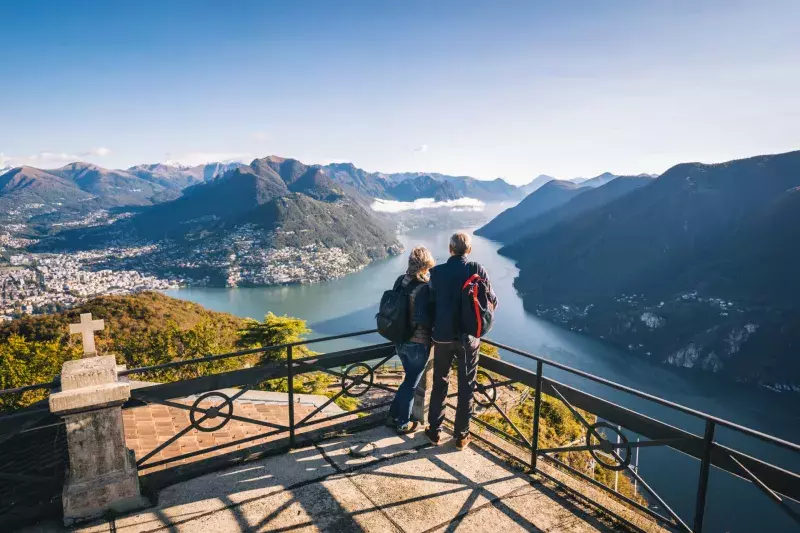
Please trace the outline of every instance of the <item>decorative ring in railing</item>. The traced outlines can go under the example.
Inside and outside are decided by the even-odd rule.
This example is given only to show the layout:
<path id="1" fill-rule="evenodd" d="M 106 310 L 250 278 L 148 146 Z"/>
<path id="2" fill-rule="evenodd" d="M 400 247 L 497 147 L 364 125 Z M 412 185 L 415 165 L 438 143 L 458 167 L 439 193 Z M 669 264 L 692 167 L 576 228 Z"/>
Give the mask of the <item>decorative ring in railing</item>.
<path id="1" fill-rule="evenodd" d="M 343 394 L 350 397 L 360 397 L 367 393 L 372 387 L 374 383 L 374 369 L 366 363 L 355 363 L 346 368 L 342 376 L 341 385 Z M 366 373 L 351 374 L 357 369 L 364 369 Z M 367 385 L 362 389 L 355 389 L 362 384 Z M 348 386 L 347 380 L 352 381 Z M 368 377 L 367 381 L 364 380 Z"/>
<path id="2" fill-rule="evenodd" d="M 223 427 L 231 420 L 233 413 L 233 404 L 230 398 L 222 392 L 214 391 L 202 395 L 196 399 L 190 409 L 189 416 L 192 427 L 202 432 L 211 432 L 219 430 Z M 214 397 L 217 397 L 223 400 L 219 405 L 206 410 L 202 417 L 198 420 L 196 417 L 200 403 Z M 218 417 L 223 417 L 220 422 L 211 426 L 203 426 L 202 422 L 209 419 L 214 419 Z M 227 414 L 221 411 L 223 407 L 227 408 Z"/>
<path id="3" fill-rule="evenodd" d="M 472 395 L 475 402 L 482 407 L 488 408 L 495 404 L 497 397 L 497 384 L 490 374 L 482 370 L 479 370 L 476 377 L 475 388 Z"/>
<path id="4" fill-rule="evenodd" d="M 593 423 L 586 431 L 586 445 L 590 453 L 597 463 L 603 467 L 613 471 L 621 471 L 626 469 L 631 462 L 632 454 L 630 443 L 624 433 L 609 423 L 604 421 Z M 604 434 L 597 429 L 604 428 L 610 430 L 616 434 L 621 443 L 615 444 L 606 438 Z M 592 434 L 601 436 L 599 440 L 599 447 L 592 444 Z M 620 454 L 614 453 L 615 449 L 624 449 L 625 453 L 624 458 L 620 461 Z M 614 458 L 614 463 L 610 464 L 602 459 L 610 455 Z"/>

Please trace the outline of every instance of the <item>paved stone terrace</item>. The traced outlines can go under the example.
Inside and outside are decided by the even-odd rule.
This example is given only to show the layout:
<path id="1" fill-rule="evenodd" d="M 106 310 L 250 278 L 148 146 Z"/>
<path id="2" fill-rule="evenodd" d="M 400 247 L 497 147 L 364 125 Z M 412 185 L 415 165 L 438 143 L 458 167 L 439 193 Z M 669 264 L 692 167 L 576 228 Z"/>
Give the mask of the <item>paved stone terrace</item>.
<path id="1" fill-rule="evenodd" d="M 137 461 L 190 425 L 189 410 L 157 404 L 123 410 L 123 422 L 127 447 L 133 450 Z M 231 419 L 223 428 L 212 432 L 204 432 L 193 429 L 148 459 L 148 464 L 246 438 L 273 432 L 274 428 Z M 288 394 L 258 391 L 249 391 L 233 403 L 233 413 L 238 416 L 288 427 Z M 254 440 L 142 470 L 140 474 L 147 474 L 179 465 L 197 461 L 266 443 L 287 436 L 283 433 Z M 299 394 L 295 396 L 295 420 L 300 421 L 328 399 L 323 396 Z M 315 419 L 343 412 L 335 404 L 330 404 Z M 216 397 L 213 401 L 201 402 L 200 407 L 206 409 L 220 403 L 220 399 Z M 172 401 L 190 406 L 194 403 L 194 397 Z M 201 423 L 207 427 L 212 427 L 222 420 L 218 418 Z M 239 391 L 226 389 L 221 391 L 231 397 Z M 344 417 L 333 422 L 338 424 L 350 417 Z M 326 422 L 312 427 L 325 427 Z"/>
<path id="2" fill-rule="evenodd" d="M 77 530 L 82 533 L 137 533 L 164 531 L 197 532 L 279 531 L 394 532 L 410 533 L 467 531 L 488 532 L 574 532 L 611 531 L 598 517 L 586 513 L 553 491 L 513 468 L 495 456 L 475 446 L 459 453 L 450 440 L 437 447 L 430 446 L 422 433 L 400 437 L 388 428 L 379 427 L 189 480 L 162 490 L 156 506 L 128 516 L 87 525 Z M 50 524 L 28 529 L 32 531 L 60 531 L 56 524 Z"/>

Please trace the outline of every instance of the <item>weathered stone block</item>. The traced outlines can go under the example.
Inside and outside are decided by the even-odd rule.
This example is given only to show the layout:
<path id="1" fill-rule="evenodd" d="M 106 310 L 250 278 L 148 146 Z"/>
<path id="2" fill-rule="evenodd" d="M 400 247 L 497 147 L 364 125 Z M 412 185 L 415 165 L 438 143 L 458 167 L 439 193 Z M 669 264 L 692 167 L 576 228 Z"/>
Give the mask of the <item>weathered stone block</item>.
<path id="1" fill-rule="evenodd" d="M 133 465 L 129 462 L 125 442 L 121 410 L 118 406 L 104 409 L 64 416 L 67 431 L 70 462 L 68 483 L 82 483 L 118 472 L 134 470 Z"/>
<path id="2" fill-rule="evenodd" d="M 62 415 L 105 408 L 122 404 L 130 398 L 130 383 L 109 383 L 98 385 L 90 386 L 79 389 L 73 389 L 51 394 L 49 398 L 50 412 Z"/>
<path id="3" fill-rule="evenodd" d="M 65 362 L 62 368 L 61 379 L 61 387 L 62 391 L 77 389 L 90 386 L 117 382 L 117 366 L 113 355 L 94 357 L 75 360 Z"/>
<path id="4" fill-rule="evenodd" d="M 135 459 L 132 452 L 127 450 L 125 462 L 126 466 L 123 470 L 115 471 L 98 477 L 94 477 L 83 482 L 77 482 L 71 477 L 72 467 L 62 497 L 64 516 L 64 524 L 69 526 L 76 522 L 94 519 L 109 512 L 122 513 L 148 506 L 150 502 L 141 496 L 137 471 L 135 467 Z"/>

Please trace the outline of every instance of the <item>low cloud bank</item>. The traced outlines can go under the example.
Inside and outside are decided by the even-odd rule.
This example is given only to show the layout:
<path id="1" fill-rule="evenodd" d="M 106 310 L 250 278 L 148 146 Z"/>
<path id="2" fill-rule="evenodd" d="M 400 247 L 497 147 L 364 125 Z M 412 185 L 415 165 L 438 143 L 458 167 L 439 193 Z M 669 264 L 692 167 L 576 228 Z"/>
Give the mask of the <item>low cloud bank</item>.
<path id="1" fill-rule="evenodd" d="M 391 200 L 376 199 L 371 206 L 371 209 L 377 212 L 394 213 L 416 210 L 443 208 L 447 208 L 456 211 L 483 211 L 485 203 L 480 200 L 471 198 L 463 198 L 454 200 L 442 201 L 437 202 L 432 198 L 423 198 L 410 202 L 403 202 Z"/>

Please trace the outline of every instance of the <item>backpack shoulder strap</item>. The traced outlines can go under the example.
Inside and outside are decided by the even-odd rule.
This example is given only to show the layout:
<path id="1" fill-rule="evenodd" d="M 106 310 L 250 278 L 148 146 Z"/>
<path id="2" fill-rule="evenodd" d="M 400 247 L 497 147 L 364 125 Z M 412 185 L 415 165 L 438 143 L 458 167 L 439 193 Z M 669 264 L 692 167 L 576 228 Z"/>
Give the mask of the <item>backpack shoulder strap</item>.
<path id="1" fill-rule="evenodd" d="M 475 262 L 468 262 L 468 271 L 469 275 L 467 279 L 462 286 L 462 291 L 466 289 L 468 285 L 480 278 L 478 264 Z"/>

